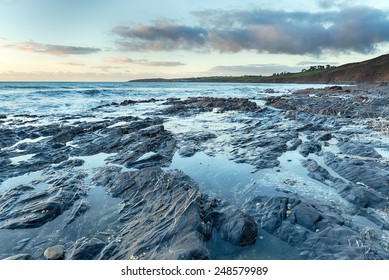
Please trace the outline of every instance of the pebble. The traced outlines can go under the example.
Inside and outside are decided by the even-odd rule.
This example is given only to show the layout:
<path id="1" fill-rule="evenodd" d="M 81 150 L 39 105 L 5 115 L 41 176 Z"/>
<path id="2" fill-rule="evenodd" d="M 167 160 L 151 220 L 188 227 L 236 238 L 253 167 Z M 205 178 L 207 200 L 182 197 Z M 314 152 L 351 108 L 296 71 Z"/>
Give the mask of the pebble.
<path id="1" fill-rule="evenodd" d="M 50 247 L 45 250 L 44 253 L 44 257 L 48 260 L 58 260 L 63 259 L 64 255 L 64 246 L 62 245 L 56 245 L 51 247 Z"/>
<path id="2" fill-rule="evenodd" d="M 290 210 L 292 206 L 291 204 L 287 204 L 287 209 Z"/>

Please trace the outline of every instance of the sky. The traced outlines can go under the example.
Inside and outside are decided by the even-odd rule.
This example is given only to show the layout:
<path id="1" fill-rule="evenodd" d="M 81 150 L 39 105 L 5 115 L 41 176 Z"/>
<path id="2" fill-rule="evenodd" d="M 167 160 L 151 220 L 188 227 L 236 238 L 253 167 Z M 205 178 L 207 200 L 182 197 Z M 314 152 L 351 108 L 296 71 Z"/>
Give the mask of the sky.
<path id="1" fill-rule="evenodd" d="M 313 65 L 338 65 L 370 59 L 389 52 L 389 2 L 385 0 L 370 1 L 362 0 L 305 0 L 195 0 L 58 0 L 0 0 L 0 81 L 126 81 L 131 79 L 160 77 L 164 78 L 213 76 L 269 75 L 283 71 L 298 72 Z"/>

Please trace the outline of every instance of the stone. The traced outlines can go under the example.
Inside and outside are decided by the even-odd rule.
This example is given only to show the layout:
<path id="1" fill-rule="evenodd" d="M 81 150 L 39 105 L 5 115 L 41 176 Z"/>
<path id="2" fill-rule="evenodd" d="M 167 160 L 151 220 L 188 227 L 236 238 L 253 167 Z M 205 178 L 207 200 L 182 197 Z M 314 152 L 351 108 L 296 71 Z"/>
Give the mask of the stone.
<path id="1" fill-rule="evenodd" d="M 50 247 L 45 250 L 44 253 L 44 257 L 48 260 L 59 260 L 63 259 L 64 255 L 64 246 L 62 245 L 56 245 L 51 247 Z"/>
<path id="2" fill-rule="evenodd" d="M 182 147 L 178 152 L 181 157 L 190 157 L 196 154 L 197 150 L 196 148 L 189 146 L 184 146 L 186 147 Z"/>
<path id="3" fill-rule="evenodd" d="M 312 231 L 314 231 L 316 227 L 315 224 L 321 220 L 323 218 L 319 212 L 313 207 L 309 205 L 300 203 L 302 204 L 296 205 L 293 209 L 293 213 L 295 217 L 296 221 L 296 223 Z"/>
<path id="4" fill-rule="evenodd" d="M 315 137 L 316 141 L 328 141 L 332 139 L 332 134 L 328 132 L 321 132 L 323 133 L 319 133 L 316 137 L 316 139 Z"/>
<path id="5" fill-rule="evenodd" d="M 301 154 L 305 157 L 306 157 L 311 153 L 316 153 L 321 151 L 321 145 L 317 143 L 313 142 L 305 142 L 300 145 L 300 151 L 299 149 L 300 154 Z"/>
<path id="6" fill-rule="evenodd" d="M 164 126 L 162 125 L 155 125 L 142 129 L 140 129 L 139 132 L 140 135 L 148 137 L 157 135 L 158 134 L 163 131 L 164 131 Z"/>

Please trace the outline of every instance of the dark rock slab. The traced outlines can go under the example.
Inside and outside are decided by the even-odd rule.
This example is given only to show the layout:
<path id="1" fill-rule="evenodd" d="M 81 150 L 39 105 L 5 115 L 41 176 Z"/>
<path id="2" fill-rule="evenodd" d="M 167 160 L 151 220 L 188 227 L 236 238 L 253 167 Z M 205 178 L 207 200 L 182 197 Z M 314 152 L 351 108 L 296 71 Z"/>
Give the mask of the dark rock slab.
<path id="1" fill-rule="evenodd" d="M 389 201 L 388 197 L 384 196 L 380 193 L 371 188 L 357 184 L 347 184 L 340 190 L 340 194 L 348 201 L 352 203 L 357 206 L 364 208 L 368 208 L 369 207 L 379 209 L 385 209 L 389 207 Z"/>
<path id="2" fill-rule="evenodd" d="M 343 154 L 353 155 L 363 157 L 375 158 L 379 158 L 383 157 L 373 148 L 371 144 L 360 143 L 356 142 L 343 142 L 338 145 Z"/>
<path id="3" fill-rule="evenodd" d="M 317 228 L 316 224 L 323 219 L 322 215 L 320 213 L 317 209 L 315 209 L 313 205 L 306 204 L 304 203 L 300 203 L 293 208 L 293 213 L 295 220 L 296 223 L 312 231 L 316 230 Z"/>
<path id="4" fill-rule="evenodd" d="M 315 142 L 305 142 L 300 145 L 299 150 L 300 154 L 306 157 L 311 153 L 316 153 L 321 151 L 321 146 L 319 143 Z"/>
<path id="5" fill-rule="evenodd" d="M 329 153 L 325 153 L 325 163 L 335 171 L 342 176 L 348 180 L 356 184 L 362 184 L 379 192 L 386 196 L 389 196 L 389 175 L 385 165 L 378 162 L 372 161 L 363 161 L 358 159 L 348 158 L 347 157 L 341 158 Z"/>
<path id="6" fill-rule="evenodd" d="M 199 201 L 199 194 L 197 184 L 183 173 L 177 171 L 168 173 L 158 168 L 145 168 L 135 172 L 114 173 L 112 169 L 104 169 L 101 174 L 95 177 L 96 182 L 106 187 L 111 196 L 125 198 L 126 204 L 122 212 L 122 220 L 125 224 L 118 237 L 108 245 L 102 253 L 101 258 L 118 259 L 199 259 L 207 258 L 208 254 L 202 234 Z"/>
<path id="7" fill-rule="evenodd" d="M 121 197 L 124 201 L 120 219 L 124 226 L 116 238 L 104 247 L 100 255 L 100 259 L 207 259 L 209 255 L 206 242 L 211 236 L 212 226 L 218 228 L 228 242 L 243 246 L 256 242 L 257 228 L 251 217 L 232 207 L 223 206 L 218 202 L 207 197 L 199 192 L 197 183 L 178 170 L 164 171 L 159 168 L 143 168 L 137 171 L 127 172 L 121 172 L 120 167 L 107 167 L 100 170 L 93 180 L 98 184 L 104 186 L 113 197 Z"/>
<path id="8" fill-rule="evenodd" d="M 232 244 L 240 246 L 246 246 L 255 243 L 258 234 L 258 230 L 257 225 L 251 216 L 244 213 L 240 210 L 233 206 L 228 206 L 221 210 L 218 214 L 215 220 L 214 224 L 215 228 L 219 231 L 222 238 Z"/>
<path id="9" fill-rule="evenodd" d="M 178 152 L 178 154 L 182 157 L 190 157 L 196 154 L 197 150 L 197 148 L 190 146 L 184 146 L 186 147 L 182 147 Z"/>
<path id="10" fill-rule="evenodd" d="M 5 229 L 9 229 L 36 228 L 54 219 L 73 206 L 73 204 L 86 195 L 85 191 L 82 187 L 82 178 L 72 177 L 67 177 L 65 176 L 54 181 L 51 187 L 43 191 L 31 194 L 25 198 L 19 199 L 26 190 L 31 190 L 31 187 L 27 186 L 21 186 L 10 190 L 4 193 L 0 199 L 0 228 Z"/>
<path id="11" fill-rule="evenodd" d="M 245 204 L 245 209 L 256 221 L 260 229 L 265 230 L 298 249 L 303 257 L 311 259 L 387 259 L 389 255 L 381 244 L 378 238 L 366 238 L 366 229 L 345 221 L 339 214 L 333 211 L 330 207 L 292 195 L 286 196 L 264 196 L 254 198 Z"/>
<path id="12" fill-rule="evenodd" d="M 247 112 L 252 112 L 260 110 L 256 103 L 251 101 L 246 98 L 228 98 L 206 97 L 193 97 L 185 100 L 175 99 L 171 99 L 164 103 L 164 105 L 172 105 L 163 111 L 163 114 L 170 115 L 184 115 L 189 116 L 196 113 L 213 111 L 218 112 L 234 111 Z"/>

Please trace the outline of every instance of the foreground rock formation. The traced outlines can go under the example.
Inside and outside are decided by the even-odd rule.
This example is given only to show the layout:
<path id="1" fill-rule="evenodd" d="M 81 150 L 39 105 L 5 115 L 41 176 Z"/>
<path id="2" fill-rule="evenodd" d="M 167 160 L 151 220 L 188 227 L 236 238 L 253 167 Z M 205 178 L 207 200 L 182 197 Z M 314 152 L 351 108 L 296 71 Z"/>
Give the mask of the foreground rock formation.
<path id="1" fill-rule="evenodd" d="M 132 107 L 146 102 L 126 101 L 99 106 L 84 116 L 64 116 L 48 125 L 35 124 L 36 116 L 3 116 L 8 123 L 0 128 L 0 239 L 3 245 L 0 249 L 0 258 L 17 259 L 209 259 L 214 248 L 210 243 L 225 242 L 240 252 L 267 240 L 261 235 L 265 232 L 297 251 L 300 259 L 389 259 L 389 175 L 388 162 L 389 144 L 386 139 L 388 117 L 386 88 L 354 89 L 336 87 L 323 90 L 307 90 L 288 96 L 266 99 L 266 106 L 245 98 L 223 98 L 197 97 L 186 99 L 148 100 L 155 105 L 155 113 L 139 116 L 131 116 Z M 190 175 L 196 171 L 196 165 L 188 169 L 188 173 L 170 167 L 177 157 L 184 161 L 201 152 L 213 159 L 225 154 L 233 163 L 253 167 L 251 183 L 241 187 L 227 186 L 229 182 L 212 192 L 218 182 L 193 180 Z M 111 110 L 119 107 L 129 111 L 125 116 L 110 116 Z M 105 115 L 105 119 L 84 120 L 91 116 Z M 210 165 L 205 161 L 196 164 Z"/>

